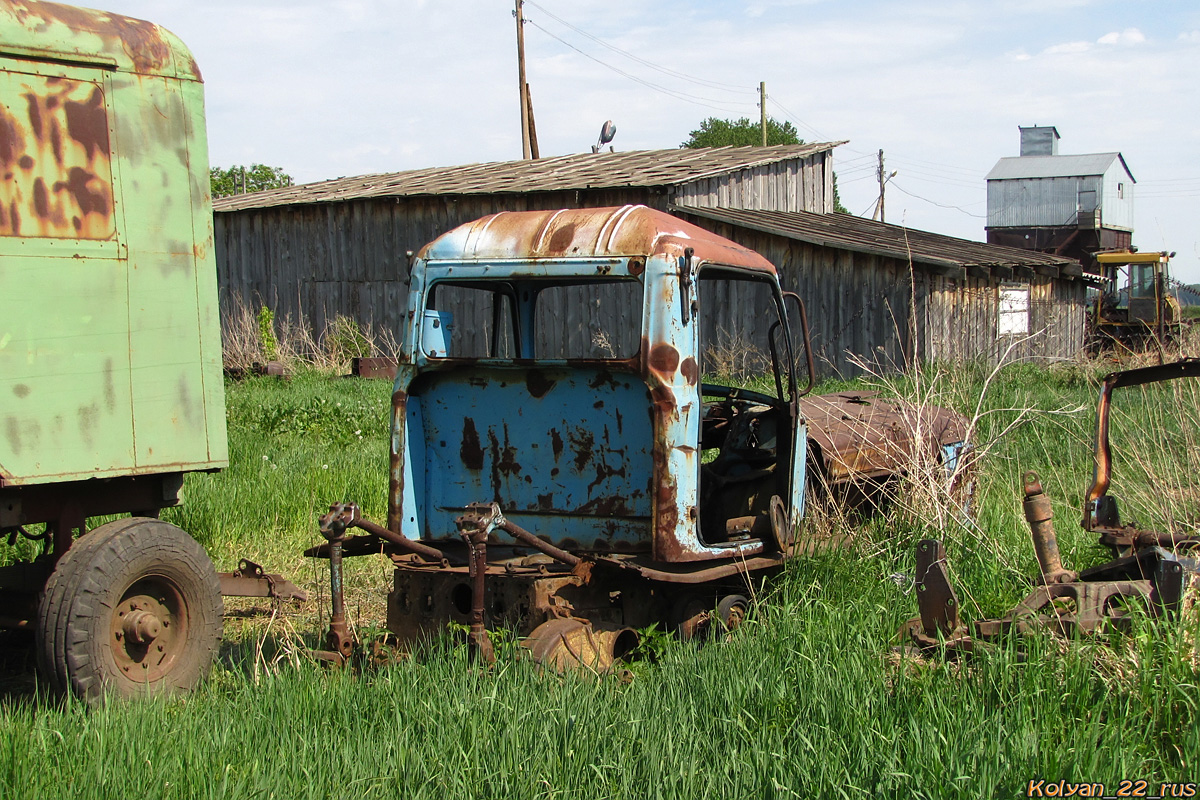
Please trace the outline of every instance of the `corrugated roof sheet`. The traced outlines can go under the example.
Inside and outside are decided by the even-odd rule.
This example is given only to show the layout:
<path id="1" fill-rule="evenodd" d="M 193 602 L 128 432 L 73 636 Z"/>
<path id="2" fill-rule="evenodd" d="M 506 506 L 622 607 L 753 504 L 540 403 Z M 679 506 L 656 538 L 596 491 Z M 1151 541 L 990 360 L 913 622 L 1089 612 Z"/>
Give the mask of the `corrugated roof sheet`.
<path id="1" fill-rule="evenodd" d="M 804 157 L 834 149 L 845 141 L 762 147 L 732 147 L 576 154 L 540 159 L 475 164 L 348 177 L 235 196 L 213 199 L 214 211 L 218 212 L 296 204 L 335 202 L 377 197 L 514 193 L 675 185 L 738 170 Z"/>
<path id="2" fill-rule="evenodd" d="M 1068 177 L 1102 175 L 1106 172 L 1115 160 L 1119 160 L 1126 173 L 1135 181 L 1120 152 L 1069 155 L 1009 157 L 1001 158 L 987 175 L 986 180 Z"/>
<path id="3" fill-rule="evenodd" d="M 962 239 L 865 219 L 846 214 L 819 214 L 807 212 L 781 212 L 672 206 L 672 211 L 686 216 L 692 215 L 778 235 L 808 243 L 904 260 L 940 268 L 997 267 L 1052 268 L 1076 275 L 1081 273 L 1079 262 L 1074 259 Z"/>

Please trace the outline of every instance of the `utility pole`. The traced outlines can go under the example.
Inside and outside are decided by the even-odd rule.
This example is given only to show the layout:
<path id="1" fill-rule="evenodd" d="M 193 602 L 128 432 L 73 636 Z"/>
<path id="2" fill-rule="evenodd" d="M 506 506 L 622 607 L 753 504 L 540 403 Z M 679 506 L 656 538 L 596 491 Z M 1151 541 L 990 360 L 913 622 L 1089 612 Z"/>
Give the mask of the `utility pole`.
<path id="1" fill-rule="evenodd" d="M 879 148 L 878 155 L 878 163 L 877 174 L 879 186 L 879 196 L 876 209 L 878 215 L 879 221 L 884 222 L 885 198 L 885 187 L 887 178 L 884 168 L 884 161 L 883 150 Z"/>
<path id="2" fill-rule="evenodd" d="M 526 80 L 524 42 L 524 29 L 523 0 L 515 0 L 515 8 L 514 15 L 516 20 L 519 81 L 519 89 L 521 124 L 522 147 L 523 159 L 531 159 L 531 150 L 529 124 L 529 95 Z"/>
<path id="3" fill-rule="evenodd" d="M 768 142 L 767 127 L 766 96 L 765 80 L 760 83 L 760 107 L 761 121 L 760 121 L 762 140 L 762 146 L 766 147 Z"/>

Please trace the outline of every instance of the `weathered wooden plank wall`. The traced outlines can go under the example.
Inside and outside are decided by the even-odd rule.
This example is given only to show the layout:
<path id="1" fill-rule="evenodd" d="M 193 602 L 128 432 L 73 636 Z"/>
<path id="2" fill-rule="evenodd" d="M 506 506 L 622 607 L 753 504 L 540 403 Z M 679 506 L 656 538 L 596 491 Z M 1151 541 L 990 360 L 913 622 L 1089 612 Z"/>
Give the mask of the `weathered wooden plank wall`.
<path id="1" fill-rule="evenodd" d="M 252 309 L 264 303 L 280 318 L 304 319 L 318 335 L 337 314 L 398 334 L 405 310 L 409 251 L 415 251 L 453 227 L 499 211 L 615 206 L 636 202 L 664 210 L 672 203 L 709 207 L 825 211 L 832 207 L 832 178 L 824 154 L 702 179 L 680 187 L 374 199 L 215 213 L 215 244 L 223 318 L 239 303 Z M 855 376 L 859 360 L 886 370 L 902 367 L 910 359 L 997 359 L 1011 342 L 996 338 L 998 281 L 987 278 L 947 278 L 909 267 L 906 261 L 807 244 L 779 236 L 692 217 L 692 221 L 757 251 L 780 268 L 784 288 L 796 291 L 806 301 L 816 362 L 823 375 Z M 1016 345 L 1012 357 L 1050 359 L 1074 357 L 1082 346 L 1085 288 L 1079 283 L 1036 277 L 1031 282 L 1030 328 L 1038 334 Z M 758 297 L 707 297 L 705 342 L 742 330 L 752 342 L 767 340 Z M 541 344 L 601 355 L 596 332 L 623 331 L 636 324 L 627 309 L 591 317 L 587 331 L 564 308 L 549 317 L 553 324 L 568 326 Z M 491 318 L 475 297 L 447 308 L 460 324 Z M 584 291 L 578 302 L 596 300 Z"/>
<path id="2" fill-rule="evenodd" d="M 365 325 L 398 331 L 404 313 L 409 251 L 416 252 L 427 243 L 459 225 L 499 211 L 615 206 L 636 202 L 664 209 L 668 197 L 636 189 L 606 191 L 364 200 L 354 202 L 290 206 L 215 214 L 215 244 L 222 315 L 226 319 L 238 303 L 251 308 L 268 305 L 278 317 L 303 318 L 319 334 L 336 315 L 347 315 Z"/>
<path id="3" fill-rule="evenodd" d="M 815 359 L 821 375 L 849 377 L 862 373 L 862 364 L 887 373 L 901 368 L 911 359 L 960 361 L 980 359 L 994 364 L 1001 356 L 1013 360 L 1059 360 L 1077 357 L 1084 343 L 1085 287 L 1081 283 L 1036 276 L 1022 284 L 1030 286 L 1029 336 L 997 336 L 999 280 L 992 278 L 952 278 L 932 273 L 905 261 L 808 244 L 770 233 L 749 230 L 701 218 L 691 218 L 698 224 L 759 252 L 779 268 L 784 289 L 795 291 L 805 301 Z M 718 315 L 724 325 L 733 325 L 739 318 L 750 332 L 760 322 L 732 308 Z"/>
<path id="4" fill-rule="evenodd" d="M 1029 331 L 1025 334 L 997 336 L 1000 281 L 972 278 L 962 280 L 930 275 L 927 303 L 923 314 L 928 337 L 921 358 L 957 361 L 979 359 L 994 363 L 1000 359 L 1053 361 L 1073 358 L 1078 355 L 1084 343 L 1086 288 L 1082 283 L 1037 276 L 1021 284 L 1029 287 Z"/>
<path id="5" fill-rule="evenodd" d="M 792 159 L 697 180 L 680 186 L 675 194 L 675 203 L 696 207 L 745 209 L 753 210 L 833 212 L 831 157 L 830 153 L 819 153 L 802 159 Z"/>

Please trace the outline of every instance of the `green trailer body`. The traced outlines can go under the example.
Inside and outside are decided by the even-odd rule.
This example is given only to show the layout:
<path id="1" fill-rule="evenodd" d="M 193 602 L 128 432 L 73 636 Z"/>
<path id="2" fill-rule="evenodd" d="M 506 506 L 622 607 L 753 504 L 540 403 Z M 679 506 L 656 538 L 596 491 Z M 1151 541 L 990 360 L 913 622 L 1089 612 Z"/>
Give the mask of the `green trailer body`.
<path id="1" fill-rule="evenodd" d="M 0 3 L 0 286 L 8 302 L 0 326 L 0 487 L 220 468 L 228 463 L 202 79 L 193 58 L 178 38 L 152 23 L 49 3 Z"/>
<path id="2" fill-rule="evenodd" d="M 162 508 L 178 504 L 185 473 L 220 469 L 228 464 L 223 378 L 202 79 L 188 49 L 170 33 L 151 23 L 108 13 L 31 0 L 0 0 L 0 287 L 6 302 L 0 325 L 0 538 L 15 546 L 0 561 L 0 628 L 32 630 L 39 670 L 51 689 L 89 697 L 191 689 L 206 673 L 221 639 L 222 594 L 277 595 L 284 581 L 245 561 L 236 573 L 218 575 L 203 548 L 181 529 L 157 518 Z M 107 514 L 122 517 L 91 529 L 88 521 Z"/>

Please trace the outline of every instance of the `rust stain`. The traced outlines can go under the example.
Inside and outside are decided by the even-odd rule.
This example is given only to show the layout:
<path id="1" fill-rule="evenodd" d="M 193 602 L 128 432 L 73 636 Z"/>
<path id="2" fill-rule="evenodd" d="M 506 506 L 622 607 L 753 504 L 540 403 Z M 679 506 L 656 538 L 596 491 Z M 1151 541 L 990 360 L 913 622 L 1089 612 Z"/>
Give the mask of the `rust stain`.
<path id="1" fill-rule="evenodd" d="M 565 253 L 572 243 L 575 235 L 576 227 L 575 223 L 570 223 L 559 228 L 552 236 L 548 244 L 548 250 L 550 254 L 555 255 Z"/>
<path id="2" fill-rule="evenodd" d="M 688 385 L 696 385 L 699 378 L 699 371 L 696 359 L 689 355 L 680 365 L 680 373 L 684 378 Z"/>
<path id="3" fill-rule="evenodd" d="M 402 504 L 401 499 L 404 485 L 403 480 L 403 448 L 394 447 L 395 439 L 390 450 L 388 511 L 387 525 L 390 530 L 399 533 L 401 529 Z M 404 424 L 407 400 L 407 393 L 401 390 L 396 390 L 392 396 L 392 416 L 393 426 L 399 426 Z"/>
<path id="4" fill-rule="evenodd" d="M 616 388 L 618 384 L 617 380 L 611 372 L 606 369 L 602 369 L 597 374 L 588 384 L 589 388 L 597 390 L 605 386 Z"/>
<path id="5" fill-rule="evenodd" d="M 31 93 L 24 94 L 27 105 L 27 111 L 31 129 L 35 138 L 40 139 L 43 137 L 43 130 L 41 114 L 37 96 Z"/>
<path id="6" fill-rule="evenodd" d="M 34 180 L 34 209 L 38 217 L 45 219 L 50 216 L 50 212 L 48 200 L 47 190 L 43 179 L 39 177 Z"/>
<path id="7" fill-rule="evenodd" d="M 46 22 L 58 21 L 77 31 L 91 32 L 105 38 L 115 38 L 133 63 L 135 71 L 146 72 L 162 70 L 170 60 L 170 48 L 161 35 L 161 29 L 153 23 L 108 12 L 100 12 L 54 3 L 39 3 L 34 7 L 22 9 L 22 17 L 27 15 L 39 18 Z"/>
<path id="8" fill-rule="evenodd" d="M 103 240 L 112 237 L 114 229 L 108 129 L 104 93 L 96 82 L 30 75 L 22 76 L 25 123 L 0 108 L 0 164 L 8 168 L 0 185 L 0 201 L 8 212 L 0 222 L 0 235 L 16 235 Z M 23 232 L 21 223 L 26 219 L 33 221 Z"/>
<path id="9" fill-rule="evenodd" d="M 8 166 L 14 163 L 18 154 L 23 148 L 23 138 L 15 121 L 0 106 L 0 164 Z"/>
<path id="10" fill-rule="evenodd" d="M 108 127 L 102 91 L 97 87 L 86 102 L 65 101 L 64 108 L 68 134 L 85 148 L 88 160 L 94 159 L 98 154 L 107 155 L 109 151 Z"/>
<path id="11" fill-rule="evenodd" d="M 648 364 L 651 370 L 667 375 L 671 375 L 675 373 L 680 363 L 679 353 L 674 346 L 668 343 L 660 343 L 651 348 L 648 357 Z"/>
<path id="12" fill-rule="evenodd" d="M 473 418 L 464 417 L 462 440 L 460 447 L 460 457 L 464 466 L 469 469 L 477 471 L 483 468 L 484 451 Z"/>
<path id="13" fill-rule="evenodd" d="M 523 468 L 516 460 L 517 448 L 510 444 L 508 425 L 504 424 L 504 441 L 502 446 L 493 428 L 488 429 L 489 446 L 492 458 L 491 469 L 491 483 L 495 502 L 500 502 L 500 488 L 506 475 L 511 478 L 520 474 Z"/>
<path id="14" fill-rule="evenodd" d="M 588 462 L 593 457 L 594 443 L 594 437 L 591 431 L 580 426 L 568 434 L 571 448 L 574 454 L 574 469 L 575 473 L 581 473 Z"/>
<path id="15" fill-rule="evenodd" d="M 69 170 L 67 182 L 56 182 L 54 186 L 55 193 L 66 189 L 75 200 L 76 204 L 85 215 L 91 213 L 107 216 L 109 211 L 108 202 L 108 194 L 99 188 L 93 189 L 89 187 L 95 176 L 79 167 L 73 167 Z"/>
<path id="16" fill-rule="evenodd" d="M 627 517 L 634 515 L 624 497 L 618 496 L 601 497 L 591 500 L 575 509 L 571 514 L 602 516 Z"/>
<path id="17" fill-rule="evenodd" d="M 557 462 L 561 456 L 563 451 L 563 440 L 557 429 L 551 429 L 550 432 L 554 460 Z"/>

